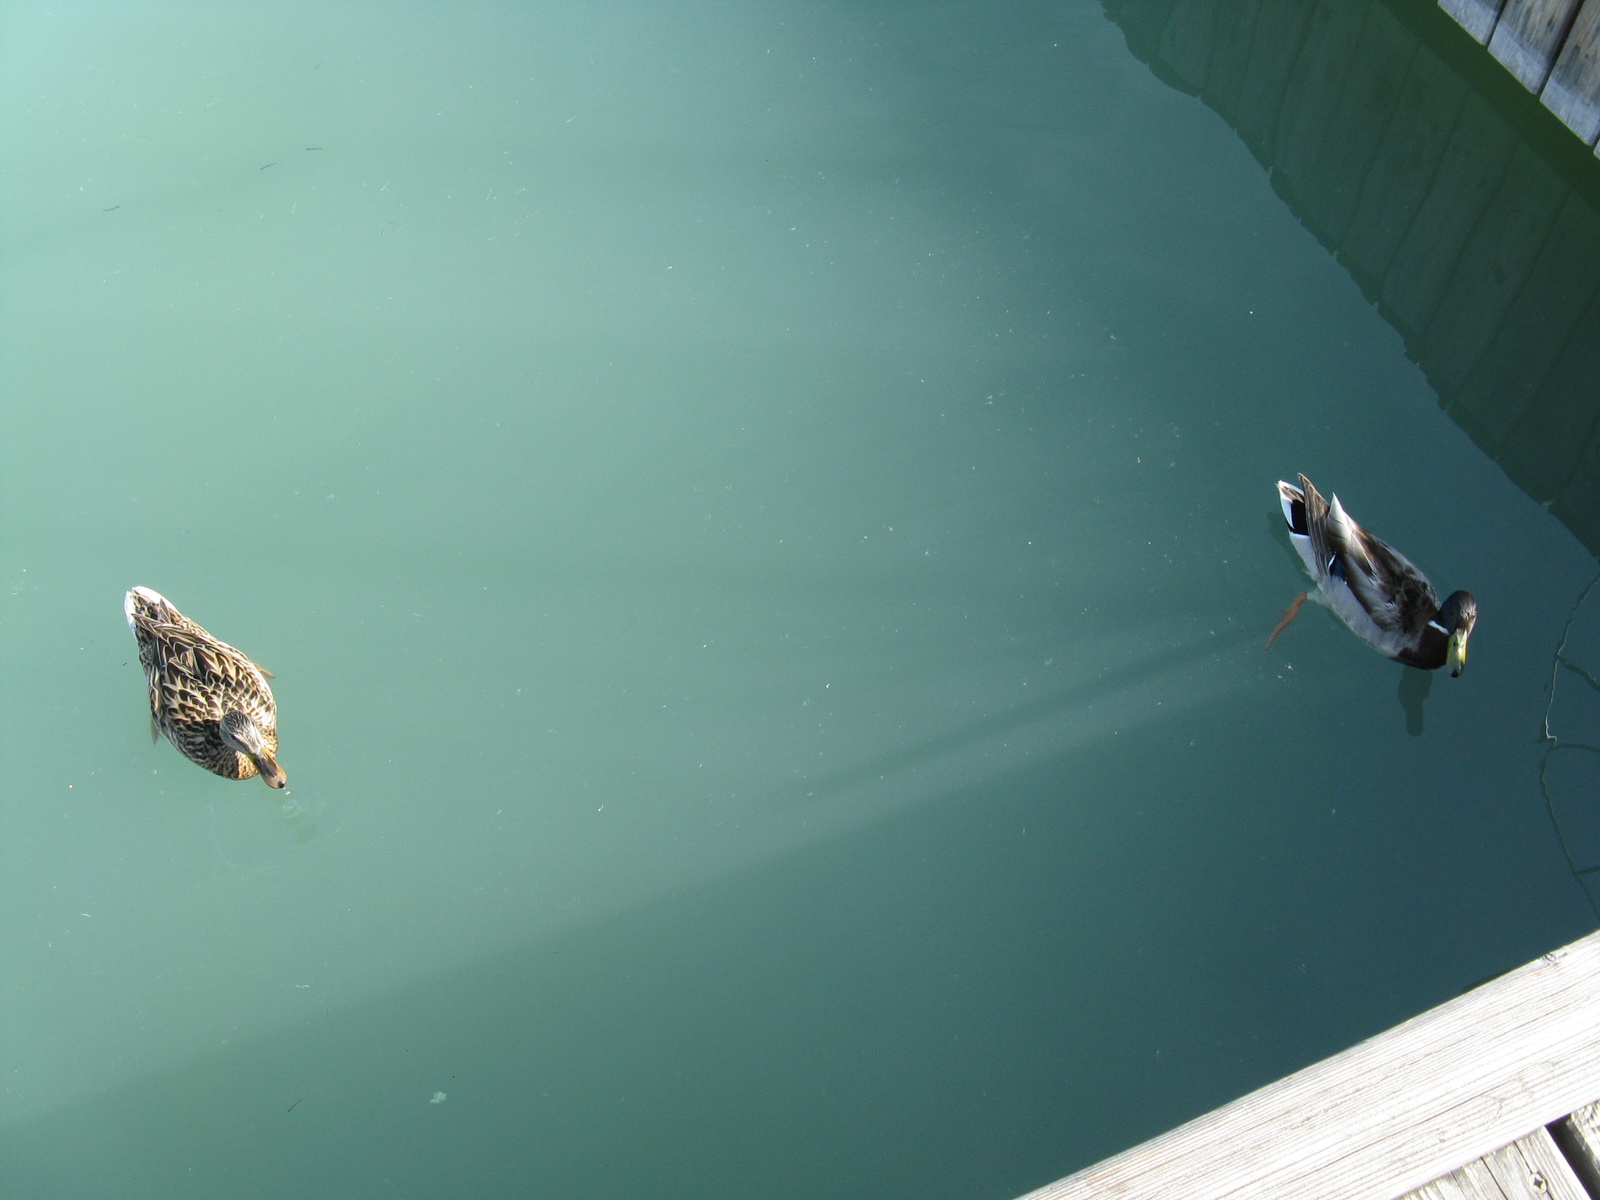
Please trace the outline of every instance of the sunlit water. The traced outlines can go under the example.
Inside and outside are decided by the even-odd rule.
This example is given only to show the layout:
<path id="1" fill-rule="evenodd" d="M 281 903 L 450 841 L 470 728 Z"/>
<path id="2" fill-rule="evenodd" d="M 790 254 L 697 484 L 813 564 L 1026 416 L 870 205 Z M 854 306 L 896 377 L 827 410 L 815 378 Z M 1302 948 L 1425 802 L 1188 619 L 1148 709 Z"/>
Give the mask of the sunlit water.
<path id="1" fill-rule="evenodd" d="M 9 7 L 1 18 L 3 787 L 0 791 L 0 1100 L 7 1196 L 1013 1196 L 1275 1078 L 1589 930 L 1596 919 L 1557 842 L 1538 781 L 1553 651 L 1595 559 L 1449 419 L 1398 335 L 1290 210 L 1228 124 L 1137 61 L 1100 7 L 678 5 Z M 1423 686 L 1310 605 L 1268 653 L 1263 640 L 1303 581 L 1278 519 L 1272 482 L 1301 470 L 1481 611 L 1467 674 Z M 149 738 L 144 686 L 120 597 L 142 583 L 273 671 L 289 795 L 210 776 Z"/>

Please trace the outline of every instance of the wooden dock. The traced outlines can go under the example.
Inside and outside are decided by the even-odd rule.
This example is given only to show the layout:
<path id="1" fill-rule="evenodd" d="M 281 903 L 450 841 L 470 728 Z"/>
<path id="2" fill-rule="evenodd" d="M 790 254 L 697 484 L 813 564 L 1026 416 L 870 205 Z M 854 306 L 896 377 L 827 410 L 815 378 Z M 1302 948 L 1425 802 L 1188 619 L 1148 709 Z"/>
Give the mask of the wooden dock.
<path id="1" fill-rule="evenodd" d="M 1589 146 L 1594 146 L 1600 138 L 1600 0 L 1440 0 L 1441 5 Z"/>
<path id="2" fill-rule="evenodd" d="M 1223 1200 L 1400 1200 L 1589 1200 L 1600 1197 L 1600 1021 L 1600 933 L 1593 934 L 1355 1046 L 1078 1173 L 1030 1193 L 1022 1200 Z"/>

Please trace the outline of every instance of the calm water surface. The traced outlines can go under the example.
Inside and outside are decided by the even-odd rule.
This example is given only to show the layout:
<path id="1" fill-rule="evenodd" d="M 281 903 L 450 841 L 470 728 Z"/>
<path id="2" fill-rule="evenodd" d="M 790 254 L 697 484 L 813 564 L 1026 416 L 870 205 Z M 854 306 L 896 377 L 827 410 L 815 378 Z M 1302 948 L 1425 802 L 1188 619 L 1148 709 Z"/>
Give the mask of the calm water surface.
<path id="1" fill-rule="evenodd" d="M 722 5 L 9 6 L 0 20 L 0 304 L 0 639 L 8 685 L 0 696 L 0 1125 L 7 1196 L 1014 1196 L 1338 1049 L 1593 928 L 1597 918 L 1555 838 L 1538 781 L 1553 651 L 1595 557 L 1454 423 L 1398 334 L 1211 107 L 1160 82 L 1099 5 Z M 1468 673 L 1419 685 L 1312 607 L 1267 653 L 1263 640 L 1301 583 L 1271 485 L 1302 470 L 1481 611 Z M 210 776 L 149 739 L 144 687 L 120 597 L 143 583 L 274 671 L 289 796 Z"/>

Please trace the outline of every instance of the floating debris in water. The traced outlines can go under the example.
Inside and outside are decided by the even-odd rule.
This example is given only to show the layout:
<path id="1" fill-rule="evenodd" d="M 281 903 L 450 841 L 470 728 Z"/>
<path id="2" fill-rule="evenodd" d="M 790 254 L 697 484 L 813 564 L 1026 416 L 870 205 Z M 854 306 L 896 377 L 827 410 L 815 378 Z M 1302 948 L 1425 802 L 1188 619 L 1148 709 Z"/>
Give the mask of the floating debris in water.
<path id="1" fill-rule="evenodd" d="M 429 1103 L 436 1105 L 441 1104 L 447 1100 L 447 1094 L 441 1091 L 436 1091 L 432 1096 Z"/>

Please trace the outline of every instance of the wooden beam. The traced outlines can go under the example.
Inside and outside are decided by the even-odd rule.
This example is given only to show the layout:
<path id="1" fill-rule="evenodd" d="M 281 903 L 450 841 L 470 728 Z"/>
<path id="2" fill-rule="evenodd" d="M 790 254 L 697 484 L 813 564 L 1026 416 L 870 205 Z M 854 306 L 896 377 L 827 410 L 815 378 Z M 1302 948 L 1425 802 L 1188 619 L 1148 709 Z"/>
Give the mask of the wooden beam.
<path id="1" fill-rule="evenodd" d="M 1586 0 L 1575 19 L 1561 52 L 1541 94 L 1541 101 L 1587 144 L 1595 144 L 1600 135 L 1600 0 Z"/>
<path id="2" fill-rule="evenodd" d="M 1588 1193 L 1547 1130 L 1541 1127 L 1525 1138 L 1472 1162 L 1408 1195 L 1404 1200 L 1590 1200 Z"/>
<path id="3" fill-rule="evenodd" d="M 1540 93 L 1565 40 L 1581 0 L 1507 0 L 1488 43 L 1490 52 L 1532 92 Z"/>
<path id="4" fill-rule="evenodd" d="M 1575 1111 L 1600 1096 L 1600 937 L 1598 932 L 1509 973 L 1377 1036 L 1112 1158 L 1030 1193 L 1027 1200 L 1130 1200 L 1134 1198 L 1204 1200 L 1293 1197 L 1297 1200 L 1394 1200 Z"/>
<path id="5" fill-rule="evenodd" d="M 1450 15 L 1480 43 L 1485 44 L 1489 41 L 1505 0 L 1440 0 L 1441 7 Z"/>
<path id="6" fill-rule="evenodd" d="M 1600 1190 L 1600 1102 L 1587 1105 L 1573 1113 L 1555 1127 L 1561 1146 L 1580 1177 L 1591 1191 Z"/>

